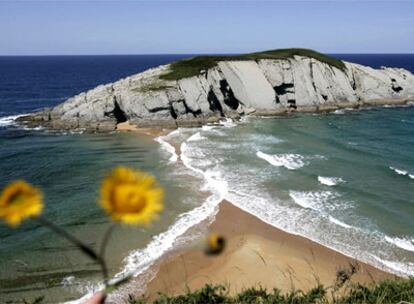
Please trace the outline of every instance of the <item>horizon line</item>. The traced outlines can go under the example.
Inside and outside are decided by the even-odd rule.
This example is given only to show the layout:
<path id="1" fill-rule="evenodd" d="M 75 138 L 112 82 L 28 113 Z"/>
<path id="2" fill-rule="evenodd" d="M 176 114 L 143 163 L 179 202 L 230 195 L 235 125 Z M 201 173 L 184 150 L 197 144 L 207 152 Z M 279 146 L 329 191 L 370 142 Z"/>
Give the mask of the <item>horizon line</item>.
<path id="1" fill-rule="evenodd" d="M 22 54 L 15 55 L 11 54 L 0 54 L 0 57 L 52 57 L 87 56 L 152 56 L 185 55 L 193 55 L 198 56 L 205 55 L 209 56 L 222 55 L 232 55 L 247 54 L 245 53 L 116 53 L 112 54 Z M 404 52 L 400 53 L 394 52 L 333 52 L 335 53 L 328 52 L 324 52 L 321 54 L 334 55 L 414 55 L 414 51 L 412 52 Z"/>

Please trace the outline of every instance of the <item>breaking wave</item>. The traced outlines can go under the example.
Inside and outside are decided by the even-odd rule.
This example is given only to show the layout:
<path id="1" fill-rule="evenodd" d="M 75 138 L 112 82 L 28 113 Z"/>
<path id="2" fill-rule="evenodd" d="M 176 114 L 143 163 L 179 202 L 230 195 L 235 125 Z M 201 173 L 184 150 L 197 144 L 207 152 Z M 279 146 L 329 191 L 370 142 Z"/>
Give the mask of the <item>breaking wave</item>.
<path id="1" fill-rule="evenodd" d="M 410 179 L 414 179 L 414 173 L 409 173 L 408 171 L 401 169 L 400 169 L 390 166 L 389 169 L 390 169 L 399 175 L 406 176 L 410 178 Z"/>
<path id="2" fill-rule="evenodd" d="M 394 238 L 387 236 L 385 236 L 385 240 L 390 243 L 395 245 L 400 248 L 405 250 L 414 252 L 414 239 L 406 238 L 402 238 L 394 237 Z"/>
<path id="3" fill-rule="evenodd" d="M 9 126 L 17 124 L 16 123 L 16 119 L 20 117 L 27 115 L 25 114 L 19 114 L 21 115 L 16 115 L 10 116 L 0 117 L 0 127 L 5 127 Z"/>
<path id="4" fill-rule="evenodd" d="M 388 269 L 393 270 L 393 272 L 405 275 L 405 276 L 409 276 L 413 274 L 414 272 L 414 263 L 409 262 L 407 263 L 399 262 L 395 261 L 391 261 L 384 259 L 378 257 L 374 255 L 372 255 L 373 258 L 377 260 L 380 264 L 385 265 Z"/>
<path id="5" fill-rule="evenodd" d="M 294 170 L 298 169 L 302 167 L 306 164 L 302 155 L 296 154 L 276 154 L 272 155 L 264 153 L 260 151 L 259 151 L 255 154 L 260 158 L 265 160 L 269 163 L 274 166 L 281 167 L 285 167 L 285 168 L 290 170 Z"/>
<path id="6" fill-rule="evenodd" d="M 294 191 L 289 191 L 289 195 L 293 200 L 296 204 L 304 208 L 311 209 L 318 211 L 329 211 L 340 210 L 353 207 L 349 203 L 341 201 L 338 193 L 330 191 Z"/>
<path id="7" fill-rule="evenodd" d="M 342 183 L 345 181 L 341 178 L 337 177 L 326 177 L 318 176 L 318 181 L 322 184 L 329 186 L 334 186 L 340 183 Z"/>
<path id="8" fill-rule="evenodd" d="M 201 136 L 200 132 L 198 132 L 188 138 L 187 141 L 196 141 L 206 139 L 206 138 Z"/>
<path id="9" fill-rule="evenodd" d="M 165 137 L 161 136 L 157 137 L 154 139 L 161 145 L 162 149 L 171 155 L 169 159 L 169 162 L 173 163 L 177 161 L 178 159 L 178 155 L 177 155 L 175 147 L 169 143 L 165 140 Z"/>
<path id="10" fill-rule="evenodd" d="M 354 228 L 354 227 L 343 222 L 331 216 L 329 216 L 329 220 L 333 223 L 340 226 L 348 229 L 353 228 Z"/>

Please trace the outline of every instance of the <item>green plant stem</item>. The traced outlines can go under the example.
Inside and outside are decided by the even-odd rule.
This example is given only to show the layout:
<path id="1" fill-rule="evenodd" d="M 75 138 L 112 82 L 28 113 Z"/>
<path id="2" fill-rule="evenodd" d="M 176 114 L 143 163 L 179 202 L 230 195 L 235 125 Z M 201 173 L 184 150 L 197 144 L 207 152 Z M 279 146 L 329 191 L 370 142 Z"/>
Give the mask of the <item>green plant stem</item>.
<path id="1" fill-rule="evenodd" d="M 105 255 L 108 242 L 116 226 L 116 224 L 111 224 L 109 228 L 107 229 L 105 233 L 102 241 L 101 244 L 99 255 L 104 262 L 105 259 Z M 107 286 L 108 275 L 107 274 L 105 281 L 105 286 Z"/>
<path id="2" fill-rule="evenodd" d="M 104 258 L 93 249 L 62 228 L 52 222 L 51 222 L 43 217 L 38 217 L 34 219 L 42 225 L 48 228 L 57 234 L 63 237 L 68 240 L 81 250 L 84 253 L 99 264 L 101 268 L 103 276 L 105 287 L 109 286 L 108 285 L 108 279 L 109 279 L 107 266 Z"/>

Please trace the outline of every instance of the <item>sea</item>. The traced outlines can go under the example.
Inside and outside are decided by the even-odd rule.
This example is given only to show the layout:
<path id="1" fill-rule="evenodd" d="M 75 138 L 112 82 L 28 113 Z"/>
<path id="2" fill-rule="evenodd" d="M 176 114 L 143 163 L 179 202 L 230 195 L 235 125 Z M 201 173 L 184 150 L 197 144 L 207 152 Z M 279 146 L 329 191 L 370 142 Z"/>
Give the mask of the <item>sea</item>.
<path id="1" fill-rule="evenodd" d="M 122 165 L 147 171 L 157 177 L 166 194 L 165 210 L 158 221 L 147 227 L 116 226 L 106 252 L 111 277 L 117 279 L 130 275 L 139 276 L 150 270 L 153 262 L 169 250 L 197 239 L 201 232 L 193 227 L 214 217 L 218 203 L 224 199 L 275 227 L 296 235 L 300 235 L 333 249 L 398 275 L 409 276 L 414 274 L 414 104 L 401 107 L 389 106 L 361 110 L 345 109 L 326 114 L 294 114 L 282 117 L 248 117 L 237 121 L 227 120 L 200 128 L 181 128 L 155 138 L 133 133 L 83 133 L 79 131 L 53 132 L 37 127 L 29 129 L 17 124 L 14 119 L 20 115 L 56 105 L 74 95 L 92 88 L 190 55 L 127 55 L 121 56 L 54 56 L 0 57 L 0 188 L 17 179 L 24 179 L 41 188 L 45 196 L 44 216 L 72 233 L 89 245 L 99 248 L 106 230 L 113 224 L 97 204 L 101 179 L 114 167 Z M 44 303 L 75 302 L 102 287 L 100 268 L 71 245 L 35 222 L 28 221 L 15 230 L 0 223 L 0 303 L 18 303 L 44 297 Z M 337 58 L 378 68 L 383 66 L 404 68 L 414 73 L 414 54 L 332 54 Z M 137 291 L 137 284 L 132 284 L 113 298 Z"/>

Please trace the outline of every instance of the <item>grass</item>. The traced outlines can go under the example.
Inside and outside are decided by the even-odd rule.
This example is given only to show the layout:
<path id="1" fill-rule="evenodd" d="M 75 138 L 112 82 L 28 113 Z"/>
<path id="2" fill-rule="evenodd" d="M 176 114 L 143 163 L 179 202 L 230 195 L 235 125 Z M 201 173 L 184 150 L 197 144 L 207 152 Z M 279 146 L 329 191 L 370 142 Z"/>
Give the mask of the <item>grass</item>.
<path id="1" fill-rule="evenodd" d="M 221 285 L 206 285 L 202 289 L 182 295 L 171 297 L 161 294 L 153 303 L 158 304 L 196 304 L 200 303 L 207 304 L 239 304 L 243 303 L 250 304 L 326 304 L 389 304 L 393 303 L 406 304 L 414 304 L 414 277 L 406 280 L 387 280 L 373 285 L 365 286 L 358 284 L 351 284 L 347 287 L 345 292 L 334 291 L 337 294 L 328 294 L 329 289 L 322 286 L 318 286 L 308 292 L 304 292 L 297 290 L 283 295 L 279 289 L 274 289 L 270 292 L 265 289 L 260 287 L 247 289 L 240 293 L 234 296 L 229 296 L 227 289 Z M 129 296 L 128 304 L 143 304 L 152 303 L 143 298 L 136 298 Z"/>
<path id="2" fill-rule="evenodd" d="M 238 55 L 220 56 L 199 56 L 174 62 L 171 64 L 170 71 L 160 76 L 160 79 L 167 80 L 177 80 L 194 76 L 199 75 L 201 71 L 215 67 L 219 61 L 236 61 L 255 60 L 266 59 L 285 60 L 291 58 L 296 55 L 315 59 L 344 71 L 346 68 L 344 63 L 340 60 L 309 49 L 293 48 L 281 49 Z"/>

